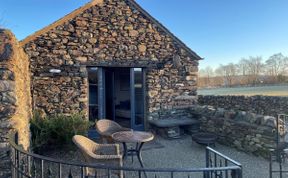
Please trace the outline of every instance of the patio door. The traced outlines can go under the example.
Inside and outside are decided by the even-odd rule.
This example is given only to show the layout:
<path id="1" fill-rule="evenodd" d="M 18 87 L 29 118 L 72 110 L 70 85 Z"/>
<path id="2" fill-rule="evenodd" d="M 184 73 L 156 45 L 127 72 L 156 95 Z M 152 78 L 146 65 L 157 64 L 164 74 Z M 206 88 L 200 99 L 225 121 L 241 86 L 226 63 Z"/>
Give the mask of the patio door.
<path id="1" fill-rule="evenodd" d="M 97 80 L 93 83 L 89 82 L 90 88 L 89 94 L 90 114 L 92 110 L 93 104 L 97 102 L 97 110 L 91 114 L 90 119 L 92 121 L 91 117 L 102 119 L 104 118 L 113 120 L 117 122 L 120 120 L 124 121 L 125 125 L 135 130 L 144 130 L 145 107 L 145 70 L 142 68 L 125 68 L 99 67 L 95 68 L 94 66 L 94 76 L 89 74 L 95 78 L 97 74 Z M 93 84 L 97 82 L 97 86 Z M 96 97 L 97 94 L 97 99 L 92 97 Z M 91 71 L 91 68 L 87 70 Z M 92 86 L 96 86 L 93 89 Z M 93 103 L 90 101 L 96 101 Z M 123 117 L 120 119 L 117 117 Z M 96 116 L 96 111 L 98 113 Z"/>
<path id="2" fill-rule="evenodd" d="M 131 68 L 130 71 L 130 88 L 131 108 L 131 128 L 135 129 L 136 130 L 144 130 L 145 107 L 145 73 L 143 68 Z"/>

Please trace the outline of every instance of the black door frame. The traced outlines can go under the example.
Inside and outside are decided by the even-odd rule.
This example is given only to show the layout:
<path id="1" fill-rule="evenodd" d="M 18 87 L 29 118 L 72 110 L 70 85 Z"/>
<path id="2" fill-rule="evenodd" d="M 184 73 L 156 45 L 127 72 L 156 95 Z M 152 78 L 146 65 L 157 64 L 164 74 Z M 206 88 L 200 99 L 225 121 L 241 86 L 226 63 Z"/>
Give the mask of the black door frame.
<path id="1" fill-rule="evenodd" d="M 145 130 L 147 113 L 146 102 L 146 68 L 142 67 L 124 67 L 126 68 L 130 68 L 130 96 L 131 112 L 130 125 L 132 129 L 139 130 Z M 134 68 L 141 68 L 142 70 L 142 85 L 143 91 L 142 89 L 143 95 L 143 124 L 141 125 L 135 125 L 135 101 L 134 74 Z M 102 119 L 106 118 L 106 96 L 105 75 L 105 70 L 108 68 L 113 68 L 115 67 L 111 67 L 107 66 L 108 67 L 100 66 L 93 66 L 98 68 L 98 115 L 98 119 Z M 114 105 L 114 113 L 115 111 L 115 103 Z M 92 66 L 88 66 L 91 67 L 93 67 Z"/>
<path id="2" fill-rule="evenodd" d="M 104 86 L 105 94 L 105 112 L 107 119 L 111 119 L 111 120 L 115 121 L 115 71 L 110 68 L 106 68 L 105 70 L 104 68 L 105 78 L 105 88 Z M 110 112 L 108 111 L 111 111 L 112 115 L 111 114 L 109 118 L 107 115 Z M 110 94 L 109 99 L 106 97 L 108 96 L 107 92 Z M 109 108 L 110 106 L 111 110 L 107 109 L 108 106 Z M 110 83 L 110 87 L 109 89 L 109 85 Z M 112 76 L 109 76 L 110 75 Z"/>
<path id="3" fill-rule="evenodd" d="M 138 125 L 136 125 L 136 119 L 135 106 L 136 108 L 135 101 L 136 97 L 135 96 L 135 76 L 134 69 L 139 67 L 132 67 L 134 68 L 130 68 L 130 95 L 131 113 L 131 128 L 135 129 L 136 130 L 144 130 L 145 128 L 145 124 L 146 116 L 145 118 L 146 108 L 146 94 L 145 92 L 146 88 L 145 75 L 145 71 L 142 67 L 142 91 L 143 99 L 142 97 L 143 103 L 143 119 L 142 124 Z"/>
<path id="4" fill-rule="evenodd" d="M 106 101 L 105 97 L 106 95 L 105 91 L 106 93 L 105 86 L 105 68 L 101 67 L 98 67 L 98 119 L 104 119 L 106 116 Z"/>

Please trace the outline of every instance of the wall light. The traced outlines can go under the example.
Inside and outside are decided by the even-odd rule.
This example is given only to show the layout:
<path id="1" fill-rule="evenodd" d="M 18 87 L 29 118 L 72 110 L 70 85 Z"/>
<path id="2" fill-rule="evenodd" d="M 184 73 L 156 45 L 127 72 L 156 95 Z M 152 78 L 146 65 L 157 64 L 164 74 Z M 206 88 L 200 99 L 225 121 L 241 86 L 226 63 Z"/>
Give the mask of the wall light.
<path id="1" fill-rule="evenodd" d="M 52 73 L 61 73 L 61 70 L 59 69 L 50 69 L 49 72 Z"/>

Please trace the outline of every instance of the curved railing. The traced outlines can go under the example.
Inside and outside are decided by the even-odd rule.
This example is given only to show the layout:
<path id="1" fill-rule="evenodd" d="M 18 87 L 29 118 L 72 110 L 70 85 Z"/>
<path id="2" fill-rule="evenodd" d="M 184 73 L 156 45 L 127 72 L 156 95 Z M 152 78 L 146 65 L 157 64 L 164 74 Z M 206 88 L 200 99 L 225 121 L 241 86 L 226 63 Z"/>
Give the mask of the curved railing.
<path id="1" fill-rule="evenodd" d="M 120 167 L 116 167 L 99 164 L 90 164 L 75 162 L 69 162 L 43 156 L 22 150 L 22 147 L 17 144 L 17 138 L 14 133 L 10 135 L 9 141 L 11 146 L 11 150 L 10 154 L 12 165 L 11 172 L 12 170 L 12 178 L 39 178 L 37 177 L 46 178 L 65 178 L 63 177 L 71 178 L 78 177 L 85 178 L 85 168 L 91 168 L 96 170 L 95 174 L 91 177 L 100 177 L 111 178 L 117 176 L 113 174 L 116 171 L 122 170 L 125 178 L 147 177 L 156 178 L 174 178 L 178 177 L 181 178 L 185 177 L 217 178 L 242 178 L 242 168 L 241 164 L 218 152 L 210 147 L 206 147 L 206 160 L 206 167 L 202 168 L 173 169 L 158 168 L 160 169 L 140 168 Z"/>

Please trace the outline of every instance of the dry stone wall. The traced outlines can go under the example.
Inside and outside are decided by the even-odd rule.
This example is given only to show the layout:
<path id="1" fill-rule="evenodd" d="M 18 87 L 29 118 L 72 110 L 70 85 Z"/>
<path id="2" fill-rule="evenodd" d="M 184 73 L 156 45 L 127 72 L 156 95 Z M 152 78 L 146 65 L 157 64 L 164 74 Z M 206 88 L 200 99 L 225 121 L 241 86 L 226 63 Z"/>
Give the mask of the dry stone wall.
<path id="1" fill-rule="evenodd" d="M 209 105 L 213 106 L 217 108 L 222 108 L 235 110 L 244 111 L 250 112 L 263 115 L 267 115 L 277 117 L 277 114 L 288 114 L 288 97 L 263 96 L 221 96 L 207 95 L 203 96 L 199 95 L 198 97 L 198 101 L 200 105 Z"/>
<path id="2" fill-rule="evenodd" d="M 135 6 L 130 1 L 122 0 L 104 0 L 102 4 L 95 5 L 89 8 L 67 21 L 29 41 L 25 40 L 23 46 L 31 61 L 33 107 L 46 113 L 51 114 L 57 112 L 69 113 L 88 110 L 88 90 L 86 66 L 128 67 L 139 66 L 147 67 L 146 84 L 149 116 L 150 120 L 160 118 L 159 113 L 163 110 L 188 107 L 194 104 L 197 100 L 196 96 L 197 84 L 198 60 L 184 49 L 168 34 L 146 16 Z M 48 72 L 53 68 L 61 69 L 61 73 L 54 75 Z"/>
<path id="3" fill-rule="evenodd" d="M 268 157 L 269 149 L 275 148 L 276 144 L 276 118 L 271 116 L 266 116 L 253 113 L 249 112 L 233 110 L 228 110 L 221 108 L 215 108 L 211 106 L 195 106 L 190 109 L 191 116 L 200 120 L 201 124 L 201 130 L 205 132 L 215 133 L 218 137 L 218 142 L 225 145 L 231 146 L 243 151 L 266 157 Z"/>
<path id="4" fill-rule="evenodd" d="M 26 55 L 23 50 L 19 45 L 13 34 L 7 30 L 0 29 L 0 153 L 1 157 L 0 164 L 0 177 L 6 178 L 9 177 L 11 165 L 9 163 L 9 157 L 5 155 L 9 149 L 8 139 L 8 135 L 11 130 L 14 130 L 18 132 L 19 143 L 27 150 L 29 146 L 29 128 L 28 124 L 31 116 L 31 106 L 30 83 L 29 65 L 29 61 Z"/>

